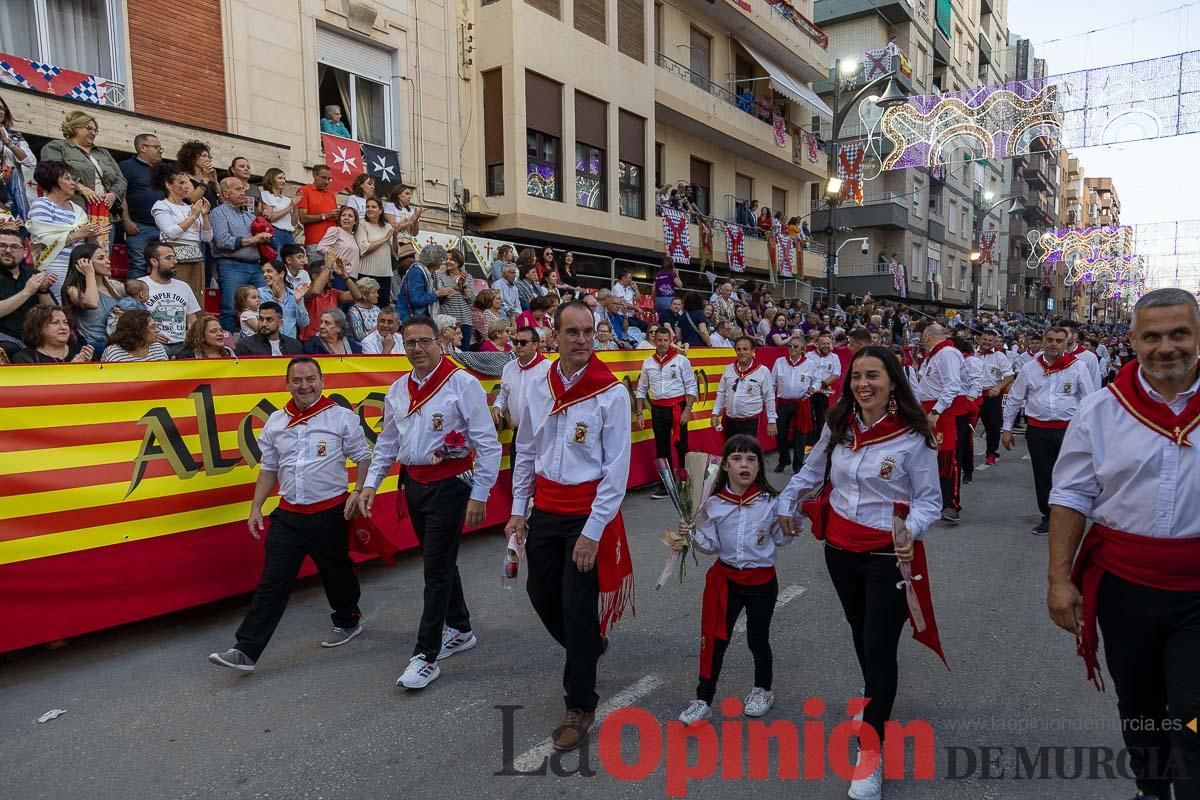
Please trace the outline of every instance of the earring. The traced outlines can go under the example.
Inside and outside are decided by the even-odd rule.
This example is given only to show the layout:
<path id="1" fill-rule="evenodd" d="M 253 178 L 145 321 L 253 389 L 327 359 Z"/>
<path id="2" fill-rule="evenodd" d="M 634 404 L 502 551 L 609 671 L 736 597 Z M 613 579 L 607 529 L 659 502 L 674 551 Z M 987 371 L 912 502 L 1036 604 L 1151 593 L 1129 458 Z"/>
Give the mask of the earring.
<path id="1" fill-rule="evenodd" d="M 887 406 L 887 410 L 889 414 L 896 414 L 898 407 L 894 396 L 889 399 Z"/>

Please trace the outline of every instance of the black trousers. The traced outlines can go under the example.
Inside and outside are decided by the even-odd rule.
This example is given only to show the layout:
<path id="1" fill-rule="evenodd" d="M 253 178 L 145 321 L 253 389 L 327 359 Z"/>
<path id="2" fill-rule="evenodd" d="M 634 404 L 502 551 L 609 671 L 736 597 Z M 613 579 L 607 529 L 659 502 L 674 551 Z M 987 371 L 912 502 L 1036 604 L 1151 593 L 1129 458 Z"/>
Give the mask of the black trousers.
<path id="1" fill-rule="evenodd" d="M 963 414 L 956 417 L 956 441 L 957 457 L 959 465 L 959 482 L 964 477 L 969 479 L 973 478 L 974 464 L 974 442 L 973 429 L 970 423 L 970 414 Z"/>
<path id="2" fill-rule="evenodd" d="M 534 509 L 529 517 L 526 550 L 528 566 L 527 591 L 534 609 L 550 634 L 567 651 L 563 677 L 565 707 L 594 711 L 599 698 L 595 690 L 597 665 L 602 648 L 599 619 L 599 588 L 597 568 L 581 574 L 571 557 L 586 520 L 587 516 L 561 516 Z"/>
<path id="3" fill-rule="evenodd" d="M 759 417 L 743 420 L 739 419 L 726 418 L 724 422 L 724 439 L 726 442 L 732 437 L 739 434 L 745 434 L 757 439 L 759 426 Z"/>
<path id="4" fill-rule="evenodd" d="M 749 586 L 728 582 L 729 597 L 726 619 L 726 630 L 731 637 L 737 620 L 744 608 L 747 615 L 747 643 L 754 661 L 754 686 L 771 691 L 773 679 L 773 656 L 770 644 L 770 626 L 779 592 L 778 579 L 774 578 L 768 583 L 757 586 Z M 712 706 L 725 653 L 729 645 L 729 638 L 714 640 L 710 678 L 700 678 L 697 686 L 696 697 Z"/>
<path id="5" fill-rule="evenodd" d="M 852 631 L 853 641 L 864 682 L 865 696 L 870 699 L 864 711 L 864 722 L 872 726 L 882 742 L 885 724 L 890 718 L 898 687 L 898 642 L 907 618 L 907 604 L 905 590 L 896 586 L 902 580 L 894 555 L 888 550 L 867 553 L 857 553 L 826 545 L 825 558 L 830 576 Z"/>
<path id="6" fill-rule="evenodd" d="M 981 410 L 981 420 L 984 426 L 986 434 L 986 455 L 998 455 L 998 450 L 1000 445 L 1001 431 L 1003 424 L 1003 394 L 995 397 L 990 397 L 985 394 Z"/>
<path id="7" fill-rule="evenodd" d="M 277 510 L 270 515 L 270 525 L 265 544 L 265 564 L 248 613 L 236 632 L 236 648 L 255 661 L 260 658 L 283 615 L 305 556 L 311 557 L 321 577 L 329 604 L 333 610 L 331 617 L 336 627 L 354 628 L 361 616 L 358 606 L 360 588 L 348 550 L 348 524 L 344 517 L 344 504 L 333 508 L 311 514 Z"/>
<path id="8" fill-rule="evenodd" d="M 795 431 L 796 419 L 798 409 L 796 404 L 777 401 L 777 449 L 779 456 L 779 463 L 786 466 L 790 463 L 797 472 L 803 467 L 805 456 L 805 446 L 807 435 Z"/>
<path id="9" fill-rule="evenodd" d="M 651 419 L 656 451 L 656 458 L 671 460 L 671 440 L 674 433 L 674 428 L 672 408 L 665 406 L 651 406 Z M 678 440 L 676 444 L 676 454 L 679 468 L 683 466 L 684 457 L 688 451 L 688 433 L 686 425 L 681 424 L 678 433 Z M 685 401 L 679 400 L 679 406 L 683 405 Z"/>
<path id="10" fill-rule="evenodd" d="M 1052 486 L 1052 474 L 1055 463 L 1059 455 L 1065 434 L 1065 429 L 1053 429 L 1027 425 L 1025 436 L 1034 474 L 1035 486 L 1038 507 L 1043 517 L 1048 517 L 1050 512 L 1049 497 Z"/>
<path id="11" fill-rule="evenodd" d="M 826 422 L 826 418 L 829 406 L 829 396 L 821 392 L 815 392 L 810 398 L 813 421 L 812 431 L 808 435 L 807 444 L 815 446 L 822 434 Z"/>
<path id="12" fill-rule="evenodd" d="M 1106 663 L 1117 693 L 1124 740 L 1130 755 L 1130 764 L 1140 791 L 1167 800 L 1173 784 L 1175 800 L 1200 800 L 1200 736 L 1182 726 L 1200 713 L 1200 592 L 1166 591 L 1132 583 L 1107 573 L 1100 582 L 1097 616 L 1104 643 Z"/>
<path id="13" fill-rule="evenodd" d="M 462 537 L 467 502 L 470 498 L 470 486 L 456 477 L 427 484 L 416 481 L 406 474 L 403 480 L 409 516 L 422 550 L 424 583 L 423 606 L 413 655 L 420 655 L 428 662 L 435 661 L 440 651 L 444 626 L 464 632 L 472 630 L 457 564 L 457 557 Z"/>

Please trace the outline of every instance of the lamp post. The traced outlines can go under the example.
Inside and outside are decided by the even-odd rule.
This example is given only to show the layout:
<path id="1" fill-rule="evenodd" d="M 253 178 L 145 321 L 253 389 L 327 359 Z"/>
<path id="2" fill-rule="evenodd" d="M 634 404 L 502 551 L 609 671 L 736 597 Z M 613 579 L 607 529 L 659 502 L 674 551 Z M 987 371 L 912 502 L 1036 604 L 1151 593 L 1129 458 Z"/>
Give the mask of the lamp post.
<path id="1" fill-rule="evenodd" d="M 981 262 L 982 254 L 981 250 L 982 224 L 991 213 L 1006 202 L 1011 202 L 1007 214 L 1019 214 L 1025 212 L 1025 207 L 1022 196 L 1014 194 L 1000 198 L 984 211 L 975 215 L 972 240 L 972 251 L 969 256 L 973 267 L 973 279 L 975 299 L 974 306 L 975 316 L 978 317 L 980 310 L 980 296 L 979 287 L 982 267 Z M 984 195 L 985 202 L 991 199 L 993 195 L 989 192 Z"/>
<path id="2" fill-rule="evenodd" d="M 837 166 L 839 158 L 839 137 L 846 118 L 855 105 L 873 89 L 886 83 L 884 94 L 874 102 L 883 109 L 907 102 L 907 95 L 895 80 L 894 72 L 876 77 L 862 86 L 850 99 L 844 108 L 841 104 L 841 81 L 843 76 L 853 75 L 858 69 L 858 62 L 836 59 L 834 66 L 833 118 L 831 129 L 827 183 L 824 191 L 829 208 L 827 231 L 826 277 L 826 299 L 831 311 L 835 302 L 835 270 L 837 262 L 837 236 L 836 211 L 840 201 L 840 194 L 843 183 L 837 176 Z"/>

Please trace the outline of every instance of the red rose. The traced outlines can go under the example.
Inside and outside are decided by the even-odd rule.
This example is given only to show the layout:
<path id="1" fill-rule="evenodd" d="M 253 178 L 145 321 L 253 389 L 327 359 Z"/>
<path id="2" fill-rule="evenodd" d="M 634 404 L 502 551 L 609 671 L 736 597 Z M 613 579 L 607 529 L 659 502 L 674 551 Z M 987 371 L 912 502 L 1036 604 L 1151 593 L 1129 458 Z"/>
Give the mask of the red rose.
<path id="1" fill-rule="evenodd" d="M 457 431 L 453 431 L 446 434 L 444 438 L 444 445 L 448 447 L 457 448 L 466 447 L 466 440 L 463 434 Z"/>

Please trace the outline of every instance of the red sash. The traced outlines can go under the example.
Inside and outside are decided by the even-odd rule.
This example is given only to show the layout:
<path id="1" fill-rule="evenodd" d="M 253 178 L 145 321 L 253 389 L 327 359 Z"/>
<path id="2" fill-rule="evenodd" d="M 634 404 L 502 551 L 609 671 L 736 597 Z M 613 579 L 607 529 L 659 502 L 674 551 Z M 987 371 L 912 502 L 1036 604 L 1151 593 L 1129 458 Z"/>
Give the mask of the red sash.
<path id="1" fill-rule="evenodd" d="M 636 616 L 633 567 L 622 516 L 619 510 L 615 517 L 606 525 L 599 544 L 596 563 L 600 594 L 599 618 L 601 634 L 605 634 L 609 628 L 623 617 L 626 606 Z M 534 507 L 543 512 L 562 515 L 585 516 L 590 514 L 600 480 L 571 485 L 561 484 L 537 474 L 535 482 Z"/>
<path id="2" fill-rule="evenodd" d="M 519 370 L 525 371 L 532 368 L 546 359 L 543 353 L 539 352 L 528 362 L 530 363 L 522 365 L 518 359 L 517 364 Z"/>
<path id="3" fill-rule="evenodd" d="M 457 476 L 472 469 L 474 465 L 474 458 L 472 454 L 461 458 L 445 460 L 435 464 L 407 465 L 402 468 L 415 480 L 424 484 L 429 484 Z"/>
<path id="4" fill-rule="evenodd" d="M 410 373 L 408 380 L 408 388 L 410 400 L 409 408 L 405 416 L 410 417 L 432 398 L 459 369 L 453 362 L 444 356 L 423 384 L 419 385 Z"/>
<path id="5" fill-rule="evenodd" d="M 808 434 L 813 430 L 813 422 L 810 398 L 780 398 L 776 397 L 776 406 L 795 406 L 795 410 L 793 425 L 793 430 L 798 433 Z"/>
<path id="6" fill-rule="evenodd" d="M 303 424 L 320 413 L 336 405 L 333 401 L 322 395 L 314 404 L 302 410 L 297 407 L 294 400 L 289 400 L 285 406 L 285 411 L 289 418 L 286 428 L 290 428 L 296 425 Z"/>
<path id="7" fill-rule="evenodd" d="M 829 543 L 841 549 L 859 553 L 863 553 L 886 548 L 894 545 L 891 531 L 876 529 L 868 527 L 842 516 L 830 505 L 827 538 Z"/>
<path id="8" fill-rule="evenodd" d="M 1125 410 L 1146 427 L 1166 437 L 1179 446 L 1190 446 L 1189 434 L 1200 424 L 1200 391 L 1191 398 L 1181 414 L 1175 415 L 1166 404 L 1153 400 L 1146 392 L 1137 375 L 1138 363 L 1134 360 L 1121 368 L 1114 380 L 1107 386 Z"/>
<path id="9" fill-rule="evenodd" d="M 348 493 L 344 492 L 342 494 L 322 501 L 306 504 L 292 503 L 281 497 L 278 509 L 296 513 L 312 514 L 321 512 L 338 506 L 346 501 L 349 495 Z"/>
<path id="10" fill-rule="evenodd" d="M 1200 591 L 1200 537 L 1182 538 L 1162 538 L 1131 534 L 1094 523 L 1083 540 L 1072 570 L 1072 579 L 1083 596 L 1082 625 L 1077 644 L 1078 654 L 1084 659 L 1089 679 L 1103 692 L 1104 686 L 1097 655 L 1098 637 L 1096 620 L 1099 584 L 1106 571 L 1135 584 L 1163 590 L 1192 592 Z"/>
<path id="11" fill-rule="evenodd" d="M 955 452 L 956 446 L 957 429 L 955 416 L 948 409 L 939 416 L 934 432 L 937 448 L 941 452 Z M 927 413 L 932 413 L 937 401 L 930 400 L 921 402 L 922 409 Z"/>
<path id="12" fill-rule="evenodd" d="M 730 582 L 745 586 L 762 586 L 776 577 L 776 567 L 766 567 L 738 569 L 716 560 L 707 572 L 703 593 L 701 622 L 702 636 L 700 656 L 700 677 L 706 679 L 712 676 L 712 660 L 715 639 L 728 640 L 729 633 L 726 627 Z"/>
<path id="13" fill-rule="evenodd" d="M 1057 430 L 1065 430 L 1069 425 L 1069 420 L 1041 420 L 1026 416 L 1026 420 L 1029 427 L 1035 428 Z"/>

